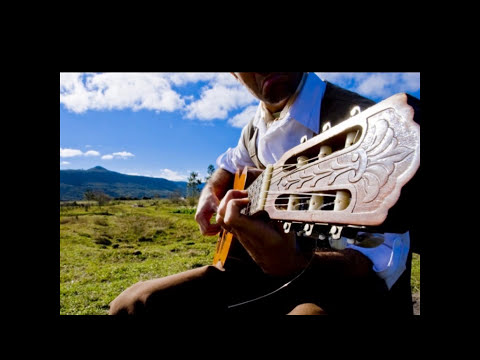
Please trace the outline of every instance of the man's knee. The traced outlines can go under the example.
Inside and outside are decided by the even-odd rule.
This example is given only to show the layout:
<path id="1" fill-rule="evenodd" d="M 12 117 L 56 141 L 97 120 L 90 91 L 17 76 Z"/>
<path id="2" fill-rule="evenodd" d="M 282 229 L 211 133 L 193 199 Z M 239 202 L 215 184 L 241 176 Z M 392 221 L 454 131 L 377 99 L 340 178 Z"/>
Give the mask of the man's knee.
<path id="1" fill-rule="evenodd" d="M 313 303 L 304 303 L 297 306 L 290 312 L 286 315 L 326 315 L 326 312 L 321 308 L 315 304 Z"/>
<path id="2" fill-rule="evenodd" d="M 142 293 L 141 288 L 145 283 L 144 281 L 140 281 L 125 290 L 113 300 L 110 304 L 109 315 L 133 315 L 142 313 L 144 309 L 145 303 L 145 299 L 142 299 Z"/>
<path id="3" fill-rule="evenodd" d="M 211 265 L 207 265 L 161 278 L 138 282 L 125 290 L 115 299 L 110 304 L 109 315 L 139 315 L 149 312 L 153 313 L 155 312 L 168 311 L 169 308 L 177 308 L 182 311 L 187 311 L 188 304 L 192 302 L 192 298 L 201 298 L 209 290 L 201 279 L 214 278 L 224 271 Z"/>

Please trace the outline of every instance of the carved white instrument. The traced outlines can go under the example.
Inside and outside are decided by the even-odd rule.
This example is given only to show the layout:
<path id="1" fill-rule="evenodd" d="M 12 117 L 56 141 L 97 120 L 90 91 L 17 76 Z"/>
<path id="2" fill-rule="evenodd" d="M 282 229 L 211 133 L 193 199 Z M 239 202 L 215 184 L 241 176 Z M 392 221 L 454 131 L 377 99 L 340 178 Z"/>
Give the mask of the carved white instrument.
<path id="1" fill-rule="evenodd" d="M 285 221 L 284 228 L 287 233 L 293 225 L 301 226 L 305 234 L 310 235 L 316 225 L 323 227 L 328 226 L 332 239 L 339 239 L 343 228 L 348 226 L 352 227 L 376 226 L 382 224 L 386 218 L 389 210 L 398 200 L 403 186 L 413 177 L 420 165 L 420 127 L 414 120 L 414 110 L 408 103 L 408 96 L 402 93 L 393 96 L 377 104 L 287 151 L 277 163 L 267 166 L 264 172 L 247 188 L 250 201 L 249 207 L 242 210 L 243 214 L 252 215 L 265 210 L 272 219 Z"/>

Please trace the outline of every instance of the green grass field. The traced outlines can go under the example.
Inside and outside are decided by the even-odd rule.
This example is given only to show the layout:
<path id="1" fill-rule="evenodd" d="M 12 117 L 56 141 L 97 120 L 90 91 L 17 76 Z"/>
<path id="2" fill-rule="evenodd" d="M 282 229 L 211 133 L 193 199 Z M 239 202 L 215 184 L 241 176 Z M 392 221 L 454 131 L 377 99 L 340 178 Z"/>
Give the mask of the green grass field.
<path id="1" fill-rule="evenodd" d="M 205 237 L 201 235 L 195 222 L 193 209 L 162 199 L 131 201 L 113 201 L 101 207 L 96 205 L 86 206 L 60 206 L 60 315 L 96 315 L 107 314 L 109 303 L 124 290 L 138 281 L 162 277 L 211 263 L 217 241 L 216 237 Z M 414 254 L 412 265 L 412 292 L 419 292 L 420 256 Z"/>

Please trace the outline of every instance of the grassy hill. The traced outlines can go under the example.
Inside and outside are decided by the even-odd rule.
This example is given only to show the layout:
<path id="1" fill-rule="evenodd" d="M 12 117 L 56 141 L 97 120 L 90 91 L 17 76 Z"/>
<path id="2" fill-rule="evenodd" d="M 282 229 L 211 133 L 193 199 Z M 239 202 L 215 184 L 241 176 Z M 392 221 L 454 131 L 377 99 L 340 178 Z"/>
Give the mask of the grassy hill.
<path id="1" fill-rule="evenodd" d="M 99 166 L 86 170 L 60 170 L 60 201 L 75 200 L 82 200 L 84 193 L 88 190 L 96 190 L 101 191 L 114 198 L 125 197 L 141 198 L 146 197 L 167 197 L 175 192 L 179 192 L 184 196 L 186 192 L 186 182 L 176 182 L 161 178 L 156 178 L 141 176 L 127 175 L 105 169 L 105 168 Z"/>
<path id="2" fill-rule="evenodd" d="M 104 206 L 91 205 L 86 207 L 87 202 L 80 202 L 76 207 L 63 203 L 60 208 L 60 315 L 107 314 L 110 302 L 124 290 L 138 281 L 158 278 L 212 263 L 218 237 L 202 236 L 194 219 L 194 208 L 183 206 L 166 199 L 131 201 L 113 201 Z M 412 292 L 419 295 L 420 287 L 420 256 L 413 253 L 411 285 Z"/>
<path id="3" fill-rule="evenodd" d="M 80 206 L 72 206 L 65 203 L 60 206 L 60 315 L 104 314 L 108 313 L 108 304 L 125 289 L 139 281 L 165 276 L 211 263 L 218 238 L 202 236 L 194 219 L 194 209 L 176 204 L 166 199 L 132 201 L 111 201 L 108 205 L 100 207 L 96 205 L 85 206 L 87 202 L 79 202 Z"/>

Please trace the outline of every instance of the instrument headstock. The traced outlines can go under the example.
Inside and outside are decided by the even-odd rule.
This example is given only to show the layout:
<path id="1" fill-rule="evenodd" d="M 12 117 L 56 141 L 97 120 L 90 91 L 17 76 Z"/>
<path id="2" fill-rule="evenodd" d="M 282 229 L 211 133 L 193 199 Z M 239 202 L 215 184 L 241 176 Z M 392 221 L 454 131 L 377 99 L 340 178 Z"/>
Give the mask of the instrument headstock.
<path id="1" fill-rule="evenodd" d="M 414 120 L 414 110 L 408 103 L 406 94 L 401 93 L 393 96 L 377 104 L 287 151 L 277 163 L 273 165 L 271 176 L 263 208 L 272 219 L 308 223 L 372 226 L 380 225 L 386 218 L 389 209 L 397 202 L 402 188 L 415 174 L 420 164 L 420 127 Z M 248 189 L 254 198 L 258 195 L 262 176 Z M 249 214 L 258 210 L 254 205 Z"/>

